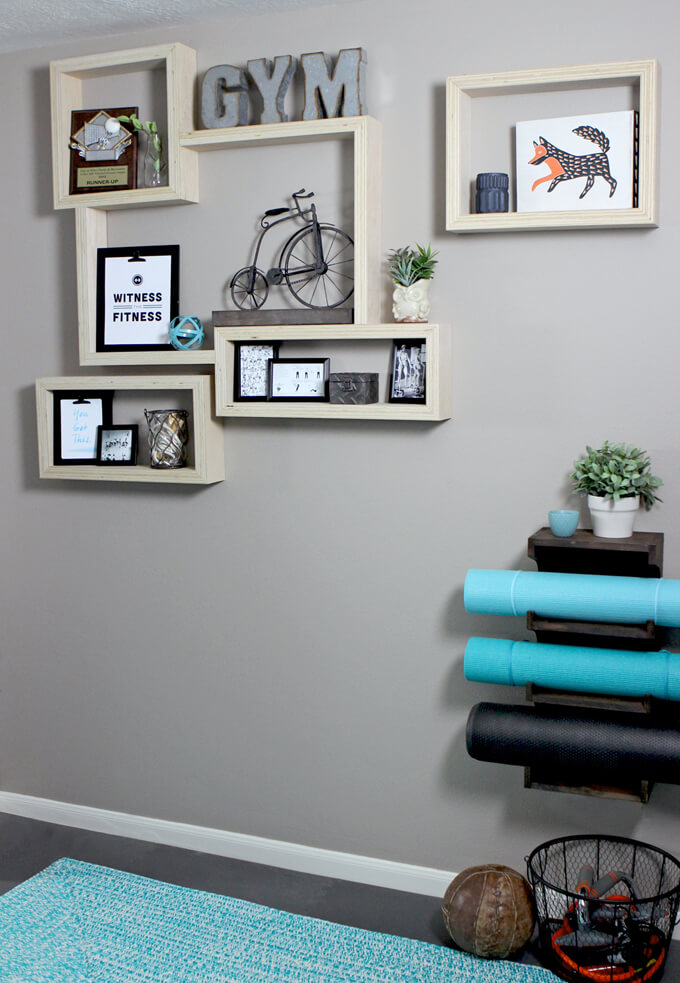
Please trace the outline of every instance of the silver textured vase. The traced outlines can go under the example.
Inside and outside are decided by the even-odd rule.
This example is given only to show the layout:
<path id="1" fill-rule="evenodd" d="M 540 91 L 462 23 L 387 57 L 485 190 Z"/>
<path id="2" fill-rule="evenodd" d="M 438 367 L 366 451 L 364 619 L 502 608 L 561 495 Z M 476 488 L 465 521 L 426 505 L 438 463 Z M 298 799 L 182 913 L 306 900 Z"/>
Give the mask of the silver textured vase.
<path id="1" fill-rule="evenodd" d="M 150 464 L 152 468 L 178 468 L 185 467 L 187 462 L 188 420 L 188 411 L 179 409 L 149 410 L 144 410 L 148 426 L 148 433 L 150 456 Z"/>

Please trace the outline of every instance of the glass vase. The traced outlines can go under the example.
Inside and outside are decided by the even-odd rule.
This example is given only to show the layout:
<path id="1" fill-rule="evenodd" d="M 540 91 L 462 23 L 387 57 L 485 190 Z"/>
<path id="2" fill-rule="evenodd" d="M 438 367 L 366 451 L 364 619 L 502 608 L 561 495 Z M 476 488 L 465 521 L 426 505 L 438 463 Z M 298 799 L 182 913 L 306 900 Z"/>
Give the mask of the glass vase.
<path id="1" fill-rule="evenodd" d="M 147 143 L 144 154 L 143 161 L 143 181 L 145 187 L 159 187 L 167 184 L 167 163 L 164 161 L 162 151 L 158 151 L 151 143 Z"/>

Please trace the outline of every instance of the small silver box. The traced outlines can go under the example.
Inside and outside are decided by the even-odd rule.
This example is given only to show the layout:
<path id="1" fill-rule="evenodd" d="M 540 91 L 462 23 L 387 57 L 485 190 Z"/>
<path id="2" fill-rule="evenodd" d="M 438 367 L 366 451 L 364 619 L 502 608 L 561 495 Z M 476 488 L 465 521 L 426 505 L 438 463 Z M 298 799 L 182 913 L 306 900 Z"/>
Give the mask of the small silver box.
<path id="1" fill-rule="evenodd" d="M 338 404 L 368 404 L 378 402 L 378 373 L 330 373 L 330 402 Z"/>

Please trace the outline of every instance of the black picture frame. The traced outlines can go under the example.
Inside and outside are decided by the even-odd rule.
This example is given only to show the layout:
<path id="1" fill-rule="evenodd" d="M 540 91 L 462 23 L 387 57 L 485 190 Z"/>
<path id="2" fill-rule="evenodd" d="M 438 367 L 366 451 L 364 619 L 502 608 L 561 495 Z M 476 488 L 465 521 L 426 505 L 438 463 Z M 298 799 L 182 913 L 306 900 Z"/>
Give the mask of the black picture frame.
<path id="1" fill-rule="evenodd" d="M 114 393 L 110 390 L 83 390 L 71 391 L 62 390 L 53 392 L 53 457 L 55 465 L 94 465 L 96 461 L 96 436 L 98 425 L 110 426 L 112 421 L 112 406 Z M 88 428 L 84 433 L 89 434 L 87 446 L 88 456 L 75 456 L 70 447 L 63 447 L 62 432 L 62 425 L 69 426 L 66 416 L 66 405 L 70 407 L 76 404 L 85 407 L 94 401 L 101 402 L 100 412 L 82 422 Z M 94 441 L 92 442 L 92 431 L 94 431 Z M 90 446 L 92 451 L 89 456 Z"/>
<path id="2" fill-rule="evenodd" d="M 330 358 L 316 358 L 312 357 L 302 358 L 291 357 L 289 358 L 273 358 L 269 360 L 269 400 L 278 401 L 329 402 L 330 396 L 329 386 L 330 368 Z"/>
<path id="3" fill-rule="evenodd" d="M 110 247 L 97 249 L 96 342 L 96 351 L 101 352 L 175 351 L 169 340 L 160 342 L 136 342 L 134 338 L 140 336 L 140 329 L 135 333 L 135 325 L 157 325 L 161 320 L 167 329 L 171 321 L 179 315 L 179 270 L 180 246 L 176 244 L 129 247 Z M 154 257 L 170 257 L 169 277 L 161 279 L 160 286 L 156 279 L 144 290 L 143 263 Z M 114 276 L 114 262 L 122 259 L 135 266 L 131 268 L 129 285 L 121 280 L 123 290 L 115 290 L 111 287 Z M 121 264 L 115 263 L 117 281 Z M 117 340 L 110 340 L 115 327 Z M 164 309 L 167 313 L 167 324 L 163 313 Z M 115 325 L 117 317 L 124 319 Z"/>
<path id="4" fill-rule="evenodd" d="M 236 342 L 234 356 L 234 374 L 233 395 L 234 401 L 266 401 L 269 397 L 269 360 L 278 358 L 280 342 Z M 256 356 L 251 359 L 247 356 Z"/>
<path id="5" fill-rule="evenodd" d="M 391 403 L 426 404 L 427 356 L 427 346 L 426 339 L 420 338 L 400 338 L 393 341 L 392 362 L 390 377 L 390 388 L 388 401 Z"/>
<path id="6" fill-rule="evenodd" d="M 132 424 L 116 425 L 111 424 L 97 426 L 97 441 L 96 464 L 103 467 L 112 466 L 135 466 L 137 462 L 138 444 L 138 424 Z M 121 434 L 120 439 L 117 443 L 114 434 Z M 111 445 L 112 439 L 117 446 Z M 125 456 L 115 456 L 121 453 Z M 127 435 L 127 442 L 124 441 Z"/>

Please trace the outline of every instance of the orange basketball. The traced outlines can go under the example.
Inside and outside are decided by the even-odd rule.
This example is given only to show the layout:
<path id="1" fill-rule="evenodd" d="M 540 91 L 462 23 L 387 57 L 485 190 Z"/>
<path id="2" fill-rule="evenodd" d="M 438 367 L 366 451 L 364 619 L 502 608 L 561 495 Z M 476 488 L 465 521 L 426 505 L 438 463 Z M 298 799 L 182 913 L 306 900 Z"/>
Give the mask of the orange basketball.
<path id="1" fill-rule="evenodd" d="M 468 868 L 460 873 L 447 888 L 442 904 L 442 912 L 447 930 L 458 948 L 483 958 L 506 958 L 521 949 L 531 937 L 534 924 L 533 892 L 527 880 L 515 870 L 502 865 L 488 864 Z"/>

